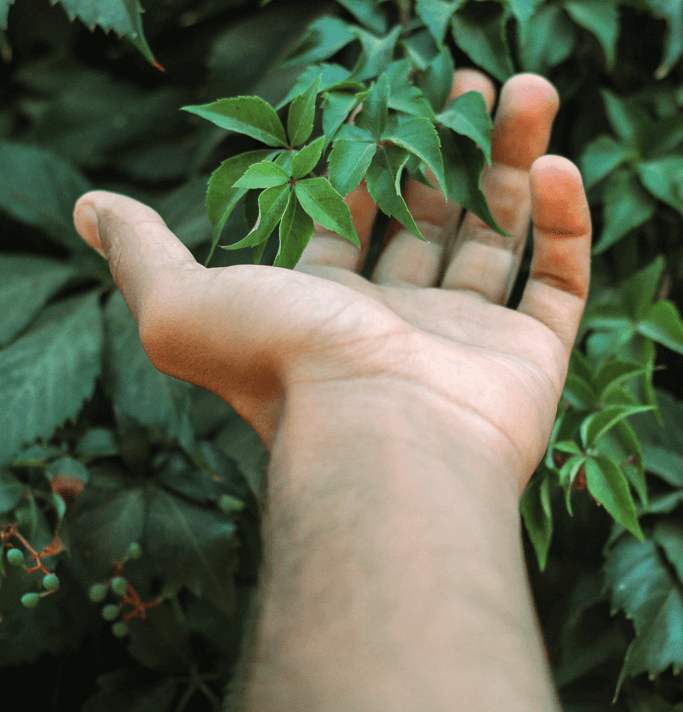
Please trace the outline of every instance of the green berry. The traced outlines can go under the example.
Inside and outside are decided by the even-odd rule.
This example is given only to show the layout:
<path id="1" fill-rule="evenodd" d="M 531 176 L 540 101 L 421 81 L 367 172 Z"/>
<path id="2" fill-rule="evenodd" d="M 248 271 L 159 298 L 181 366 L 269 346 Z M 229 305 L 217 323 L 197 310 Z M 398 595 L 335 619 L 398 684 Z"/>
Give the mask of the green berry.
<path id="1" fill-rule="evenodd" d="M 102 615 L 105 620 L 110 621 L 114 621 L 119 616 L 120 612 L 120 607 L 116 605 L 112 604 L 108 604 L 103 607 L 102 611 Z"/>
<path id="2" fill-rule="evenodd" d="M 112 625 L 112 632 L 115 636 L 120 638 L 126 636 L 128 633 L 128 624 L 123 621 L 118 621 Z"/>
<path id="3" fill-rule="evenodd" d="M 21 602 L 26 608 L 34 608 L 38 605 L 40 598 L 39 594 L 33 592 L 22 595 Z"/>
<path id="4" fill-rule="evenodd" d="M 60 586 L 60 582 L 58 576 L 52 573 L 46 575 L 43 579 L 43 586 L 46 590 L 51 591 L 57 590 Z"/>
<path id="5" fill-rule="evenodd" d="M 132 542 L 129 546 L 126 554 L 127 558 L 134 559 L 139 559 L 142 555 L 142 550 L 140 544 L 136 542 Z"/>
<path id="6" fill-rule="evenodd" d="M 14 548 L 8 550 L 7 555 L 7 559 L 9 563 L 15 566 L 23 566 L 25 558 L 23 553 L 21 550 Z"/>
<path id="7" fill-rule="evenodd" d="M 99 583 L 95 583 L 89 588 L 88 595 L 91 601 L 98 603 L 103 601 L 107 597 L 108 588 L 105 584 Z"/>
<path id="8" fill-rule="evenodd" d="M 111 587 L 114 592 L 119 595 L 123 596 L 127 593 L 128 589 L 128 582 L 124 577 L 118 576 L 112 579 L 111 583 Z"/>

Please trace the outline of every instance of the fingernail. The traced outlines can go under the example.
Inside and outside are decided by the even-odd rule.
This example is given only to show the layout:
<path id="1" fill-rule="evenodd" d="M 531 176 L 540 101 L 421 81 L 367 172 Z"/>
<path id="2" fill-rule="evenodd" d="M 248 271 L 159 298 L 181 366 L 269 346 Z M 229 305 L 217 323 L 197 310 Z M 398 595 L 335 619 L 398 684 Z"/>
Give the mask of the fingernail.
<path id="1" fill-rule="evenodd" d="M 99 222 L 97 213 L 91 205 L 86 204 L 80 207 L 77 213 L 75 223 L 78 231 L 82 238 L 102 256 L 106 259 L 106 255 L 102 249 L 99 233 Z"/>

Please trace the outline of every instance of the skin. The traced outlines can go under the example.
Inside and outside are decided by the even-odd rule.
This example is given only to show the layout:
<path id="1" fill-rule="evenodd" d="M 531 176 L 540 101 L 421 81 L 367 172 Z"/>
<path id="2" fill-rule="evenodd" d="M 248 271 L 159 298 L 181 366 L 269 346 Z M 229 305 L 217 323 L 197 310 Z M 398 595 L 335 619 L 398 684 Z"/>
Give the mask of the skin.
<path id="1" fill-rule="evenodd" d="M 518 500 L 547 447 L 589 288 L 591 233 L 589 210 L 578 167 L 562 156 L 544 156 L 560 99 L 553 85 L 536 74 L 519 74 L 504 84 L 494 118 L 491 164 L 481 181 L 494 217 L 510 238 L 501 237 L 469 213 L 455 236 L 461 209 L 421 183 L 409 183 L 404 196 L 428 243 L 392 224 L 371 281 L 360 277 L 377 209 L 362 185 L 347 198 L 363 249 L 319 229 L 294 271 L 254 264 L 207 269 L 199 265 L 153 210 L 125 196 L 99 191 L 87 193 L 77 202 L 73 219 L 81 236 L 108 260 L 114 277 L 137 323 L 143 345 L 157 369 L 217 393 L 252 425 L 271 454 L 264 522 L 264 564 L 259 589 L 258 624 L 249 634 L 241 712 L 326 712 L 508 710 L 548 712 L 558 708 L 529 592 L 519 528 Z M 530 222 L 534 225 L 531 273 L 517 311 L 505 306 L 519 268 Z M 481 91 L 491 111 L 496 99 L 493 84 L 478 71 L 456 71 L 451 98 L 471 90 Z"/>

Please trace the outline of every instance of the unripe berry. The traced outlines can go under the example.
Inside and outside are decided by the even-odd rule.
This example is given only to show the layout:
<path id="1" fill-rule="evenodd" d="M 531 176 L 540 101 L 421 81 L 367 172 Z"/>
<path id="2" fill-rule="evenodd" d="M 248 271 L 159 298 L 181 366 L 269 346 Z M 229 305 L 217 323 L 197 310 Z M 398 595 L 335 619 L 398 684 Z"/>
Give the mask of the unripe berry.
<path id="1" fill-rule="evenodd" d="M 54 573 L 46 574 L 43 580 L 43 586 L 46 590 L 51 591 L 57 590 L 59 588 L 60 584 L 59 578 Z"/>
<path id="2" fill-rule="evenodd" d="M 109 621 L 113 621 L 119 616 L 120 612 L 119 606 L 112 604 L 108 604 L 103 607 L 102 611 L 102 615 L 105 620 Z"/>
<path id="3" fill-rule="evenodd" d="M 20 549 L 12 548 L 7 553 L 7 559 L 9 563 L 15 566 L 23 566 L 25 558 L 23 553 Z"/>
<path id="4" fill-rule="evenodd" d="M 140 544 L 136 542 L 132 542 L 129 546 L 126 553 L 126 557 L 132 559 L 139 559 L 142 555 L 142 550 Z"/>
<path id="5" fill-rule="evenodd" d="M 112 625 L 112 632 L 115 636 L 120 638 L 126 636 L 128 633 L 128 624 L 123 621 L 118 621 Z"/>
<path id="6" fill-rule="evenodd" d="M 114 592 L 119 595 L 123 596 L 127 593 L 128 589 L 128 582 L 124 577 L 118 576 L 112 579 L 111 583 L 111 587 Z"/>
<path id="7" fill-rule="evenodd" d="M 105 599 L 107 595 L 108 587 L 101 583 L 95 583 L 89 588 L 88 595 L 91 601 L 97 603 L 101 602 Z"/>
<path id="8" fill-rule="evenodd" d="M 21 602 L 26 608 L 34 608 L 38 605 L 40 598 L 39 594 L 33 592 L 22 595 Z"/>

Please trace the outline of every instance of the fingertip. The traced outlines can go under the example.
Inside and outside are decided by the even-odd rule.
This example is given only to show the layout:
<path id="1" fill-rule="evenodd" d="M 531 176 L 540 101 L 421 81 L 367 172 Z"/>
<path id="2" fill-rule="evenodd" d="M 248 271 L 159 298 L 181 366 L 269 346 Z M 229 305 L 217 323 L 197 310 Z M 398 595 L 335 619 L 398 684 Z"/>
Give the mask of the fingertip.
<path id="1" fill-rule="evenodd" d="M 494 84 L 486 75 L 479 71 L 471 68 L 464 68 L 455 71 L 453 83 L 449 97 L 452 100 L 470 91 L 479 91 L 483 96 L 486 102 L 489 113 L 491 112 L 495 101 L 496 93 Z"/>
<path id="2" fill-rule="evenodd" d="M 533 220 L 535 226 L 544 232 L 578 236 L 585 235 L 591 231 L 590 209 L 587 200 L 580 170 L 573 162 L 564 157 L 556 155 L 548 155 L 538 158 L 533 164 L 530 171 L 530 184 Z"/>
<path id="3" fill-rule="evenodd" d="M 97 212 L 92 202 L 92 193 L 87 193 L 78 200 L 75 206 L 73 216 L 76 229 L 80 236 L 94 249 L 102 256 L 106 259 L 106 254 L 105 254 L 101 243 L 99 231 L 99 222 Z"/>

